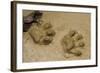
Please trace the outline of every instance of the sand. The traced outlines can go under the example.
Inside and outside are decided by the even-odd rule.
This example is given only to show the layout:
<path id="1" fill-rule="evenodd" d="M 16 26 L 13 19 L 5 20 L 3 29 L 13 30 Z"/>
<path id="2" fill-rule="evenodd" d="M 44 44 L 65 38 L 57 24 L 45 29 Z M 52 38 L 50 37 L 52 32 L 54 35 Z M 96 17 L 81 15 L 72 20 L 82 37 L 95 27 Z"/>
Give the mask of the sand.
<path id="1" fill-rule="evenodd" d="M 32 38 L 29 34 L 28 32 L 30 31 L 24 32 L 23 33 L 23 62 L 35 62 L 50 61 L 56 61 L 71 60 L 79 60 L 90 59 L 91 55 L 90 54 L 91 49 L 90 45 L 91 36 L 90 36 L 91 34 L 90 29 L 91 31 L 90 26 L 91 28 L 90 23 L 91 25 L 90 21 L 91 15 L 88 13 L 83 13 L 67 12 L 43 12 L 43 15 L 42 19 L 44 22 L 48 22 L 52 23 L 53 27 L 53 28 L 56 32 L 56 34 L 53 41 L 48 45 L 41 45 L 34 43 L 33 39 Z M 82 50 L 82 55 L 77 57 L 78 56 L 73 56 L 69 58 L 67 58 L 64 56 L 64 52 L 63 48 L 61 44 L 61 40 L 63 37 L 63 36 L 67 34 L 70 30 L 75 30 L 79 32 L 79 33 L 83 35 L 83 39 L 80 41 L 83 41 L 85 43 L 85 47 Z M 23 12 L 24 16 L 27 15 L 33 11 L 29 11 L 25 10 Z"/>

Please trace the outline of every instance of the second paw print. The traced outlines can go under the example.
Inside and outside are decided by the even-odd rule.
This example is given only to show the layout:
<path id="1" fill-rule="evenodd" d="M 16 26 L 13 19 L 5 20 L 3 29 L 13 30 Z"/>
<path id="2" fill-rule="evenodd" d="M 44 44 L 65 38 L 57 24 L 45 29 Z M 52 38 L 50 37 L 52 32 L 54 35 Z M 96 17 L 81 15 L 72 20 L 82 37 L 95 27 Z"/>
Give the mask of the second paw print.
<path id="1" fill-rule="evenodd" d="M 69 32 L 69 33 L 64 36 L 61 41 L 61 43 L 63 47 L 64 53 L 66 57 L 70 57 L 70 55 L 73 56 L 77 56 L 78 57 L 82 55 L 82 50 L 85 46 L 85 44 L 83 40 L 84 39 L 83 35 L 78 32 L 79 31 L 72 30 L 70 31 Z"/>

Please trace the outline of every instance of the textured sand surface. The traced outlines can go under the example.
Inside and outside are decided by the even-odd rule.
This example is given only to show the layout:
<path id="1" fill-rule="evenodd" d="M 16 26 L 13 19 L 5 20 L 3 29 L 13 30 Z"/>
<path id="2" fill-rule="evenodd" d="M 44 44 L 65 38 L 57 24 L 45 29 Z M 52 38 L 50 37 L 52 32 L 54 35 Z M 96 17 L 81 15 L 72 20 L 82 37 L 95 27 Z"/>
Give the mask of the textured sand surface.
<path id="1" fill-rule="evenodd" d="M 31 37 L 28 32 L 23 33 L 23 62 L 35 62 L 33 61 L 37 62 L 40 61 L 38 62 L 43 61 L 53 61 L 68 60 L 73 60 L 88 59 L 90 58 L 90 41 L 91 43 L 90 38 L 91 40 L 90 35 L 90 14 L 86 13 L 75 13 L 69 12 L 71 13 L 67 12 L 66 13 L 64 12 L 43 12 L 43 16 L 42 19 L 44 22 L 48 22 L 52 23 L 53 27 L 53 28 L 56 32 L 56 34 L 52 43 L 48 45 L 39 45 L 35 43 L 34 42 L 32 38 Z M 85 46 L 82 50 L 82 56 L 76 57 L 77 56 L 73 56 L 69 58 L 64 57 L 64 52 L 62 47 L 61 42 L 62 37 L 70 31 L 71 30 L 75 30 L 82 34 L 83 36 L 83 40 L 81 41 L 84 41 L 85 45 Z M 32 11 L 24 11 L 24 13 L 22 14 L 26 15 Z"/>

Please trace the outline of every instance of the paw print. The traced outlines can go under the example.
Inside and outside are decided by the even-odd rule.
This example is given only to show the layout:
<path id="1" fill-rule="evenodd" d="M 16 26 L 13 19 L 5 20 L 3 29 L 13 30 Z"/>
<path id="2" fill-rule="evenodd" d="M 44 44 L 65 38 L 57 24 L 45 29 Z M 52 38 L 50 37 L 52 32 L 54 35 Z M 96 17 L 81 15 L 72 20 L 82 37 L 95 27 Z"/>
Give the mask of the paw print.
<path id="1" fill-rule="evenodd" d="M 64 52 L 67 57 L 71 55 L 72 56 L 81 56 L 82 54 L 82 53 L 81 49 L 84 48 L 85 44 L 83 41 L 83 35 L 82 35 L 78 32 L 74 30 L 70 30 L 72 31 L 69 31 L 69 33 L 63 37 L 62 41 L 61 41 L 64 51 Z"/>
<path id="2" fill-rule="evenodd" d="M 53 40 L 53 38 L 55 35 L 56 34 L 52 27 L 51 23 L 46 23 L 43 21 L 42 21 L 37 24 L 33 24 L 31 29 L 30 32 L 29 32 L 35 43 L 42 45 L 49 45 Z"/>

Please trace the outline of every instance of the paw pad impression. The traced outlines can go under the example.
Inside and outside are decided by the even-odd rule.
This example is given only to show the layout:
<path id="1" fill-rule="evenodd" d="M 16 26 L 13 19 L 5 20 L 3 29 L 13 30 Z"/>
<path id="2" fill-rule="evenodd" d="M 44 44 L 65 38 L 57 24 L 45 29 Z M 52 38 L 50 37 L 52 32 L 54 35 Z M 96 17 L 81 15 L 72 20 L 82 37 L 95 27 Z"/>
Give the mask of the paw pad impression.
<path id="1" fill-rule="evenodd" d="M 82 35 L 78 32 L 74 30 L 70 30 L 72 31 L 69 31 L 69 33 L 65 35 L 62 39 L 61 43 L 63 47 L 65 54 L 67 53 L 67 56 L 69 54 L 70 56 L 70 54 L 74 56 L 81 56 L 82 55 L 82 51 L 79 50 L 82 49 L 85 45 L 85 43 L 83 41 L 83 35 Z"/>

